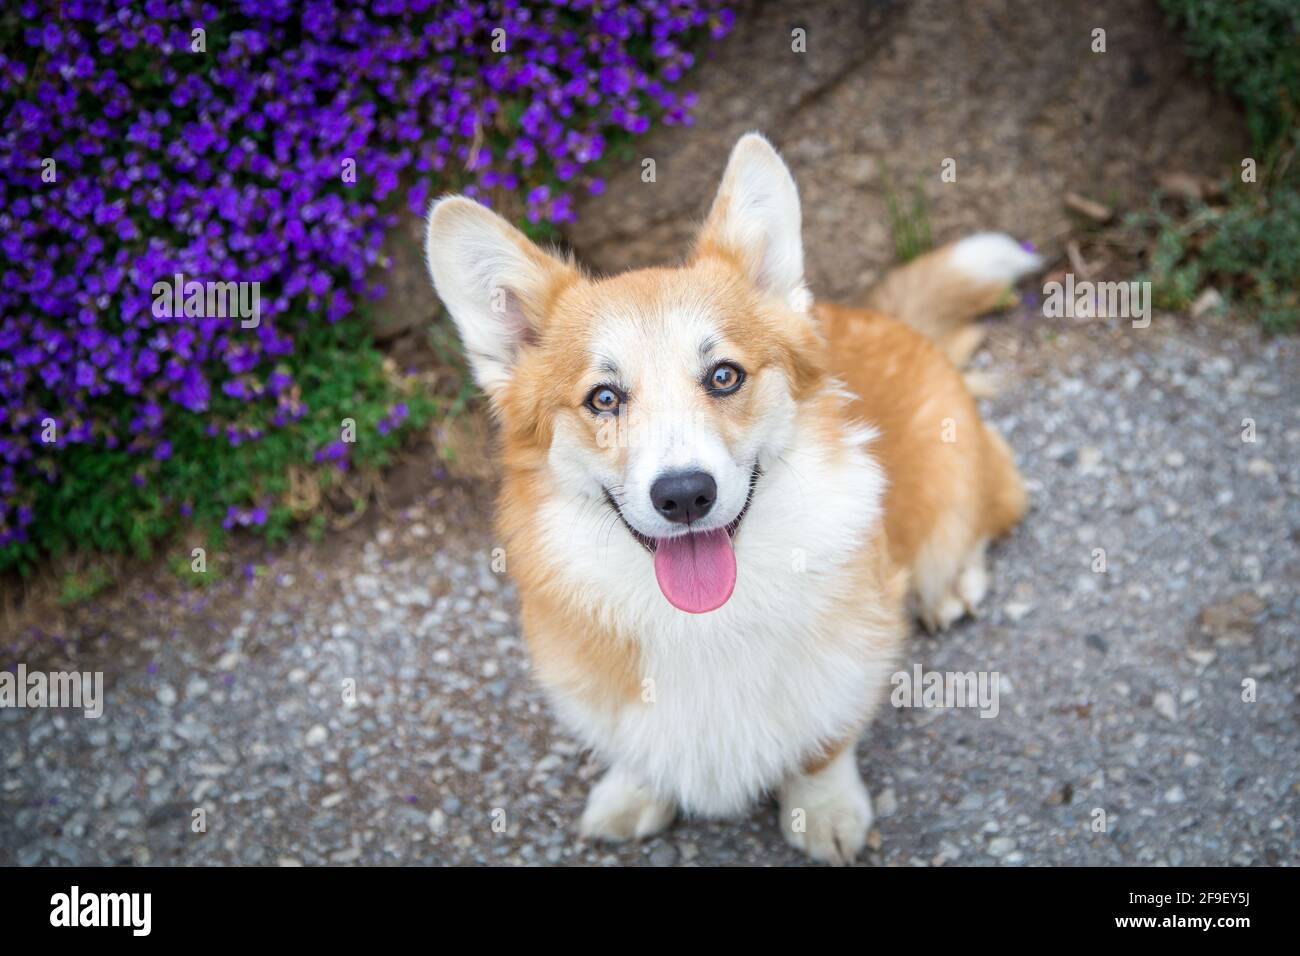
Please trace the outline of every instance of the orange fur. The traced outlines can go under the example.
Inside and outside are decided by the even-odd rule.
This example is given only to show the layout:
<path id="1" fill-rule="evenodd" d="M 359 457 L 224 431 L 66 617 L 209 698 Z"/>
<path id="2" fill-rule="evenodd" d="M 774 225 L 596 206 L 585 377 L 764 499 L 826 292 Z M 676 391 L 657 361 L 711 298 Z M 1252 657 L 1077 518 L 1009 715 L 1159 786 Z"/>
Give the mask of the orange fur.
<path id="1" fill-rule="evenodd" d="M 865 304 L 869 309 L 889 316 L 920 332 L 936 344 L 951 361 L 960 367 L 970 358 L 983 338 L 982 329 L 969 323 L 977 317 L 1009 304 L 1014 298 L 1005 283 L 992 281 L 978 282 L 947 266 L 948 247 L 946 247 L 931 251 L 891 271 L 867 295 Z"/>
<path id="2" fill-rule="evenodd" d="M 872 446 L 889 480 L 884 521 L 892 558 L 900 567 L 913 568 L 926 542 L 952 527 L 956 546 L 968 550 L 978 539 L 1001 536 L 1020 518 L 1025 506 L 1023 486 L 1003 440 L 984 424 L 960 374 L 935 343 L 901 323 L 877 312 L 823 304 L 816 311 L 827 337 L 830 366 L 857 397 L 851 411 L 877 426 L 881 434 Z"/>
<path id="3" fill-rule="evenodd" d="M 583 389 L 584 353 L 573 344 L 589 341 L 599 316 L 621 298 L 639 305 L 677 298 L 702 283 L 719 292 L 725 326 L 743 346 L 743 358 L 756 376 L 773 366 L 791 379 L 797 397 L 815 395 L 805 407 L 805 424 L 833 438 L 855 418 L 871 423 L 881 432 L 871 446 L 888 479 L 883 534 L 864 553 L 860 585 L 842 611 L 848 618 L 862 614 L 861 594 L 880 594 L 882 614 L 890 615 L 902 604 L 903 590 L 891 581 L 925 576 L 925 547 L 957 558 L 1010 529 L 1025 511 L 1024 488 L 1004 441 L 983 423 L 959 372 L 933 341 L 901 323 L 874 311 L 820 303 L 815 310 L 822 338 L 766 314 L 747 293 L 727 260 L 705 254 L 684 270 L 644 270 L 593 283 L 557 273 L 562 289 L 551 298 L 540 341 L 522 357 L 514 379 L 498 400 L 505 426 L 502 460 L 505 467 L 498 521 L 523 598 L 526 631 L 535 662 L 547 683 L 606 708 L 638 697 L 640 681 L 635 640 L 590 617 L 548 574 L 546 564 L 533 558 L 540 553 L 533 516 L 555 415 L 584 416 L 577 409 Z M 843 381 L 855 397 L 847 406 L 822 388 L 829 374 Z M 749 416 L 742 407 L 733 427 L 746 428 Z"/>
<path id="4" fill-rule="evenodd" d="M 790 381 L 796 401 L 816 392 L 827 379 L 824 350 L 813 328 L 765 306 L 743 282 L 730 261 L 706 255 L 684 269 L 646 269 L 599 280 L 576 280 L 572 271 L 558 263 L 550 263 L 551 286 L 536 342 L 521 355 L 511 382 L 495 396 L 495 408 L 503 424 L 501 458 L 505 473 L 498 504 L 498 528 L 506 544 L 508 565 L 521 590 L 526 637 L 536 665 L 546 683 L 600 708 L 614 708 L 639 697 L 641 678 L 635 641 L 584 611 L 582 598 L 558 583 L 543 560 L 535 515 L 552 435 L 558 419 L 569 418 L 595 447 L 598 433 L 580 404 L 586 391 L 587 348 L 602 316 L 621 309 L 645 309 L 699 298 L 701 289 L 709 290 L 729 342 L 736 343 L 728 354 L 748 368 L 753 379 L 776 373 Z M 739 435 L 763 409 L 754 402 L 752 387 L 723 410 L 722 433 Z M 829 434 L 842 426 L 840 403 L 815 399 L 810 418 Z M 878 561 L 871 553 L 864 554 L 864 586 L 875 592 Z M 616 445 L 604 453 L 622 457 L 627 448 Z M 626 533 L 611 521 L 611 534 Z"/>
<path id="5" fill-rule="evenodd" d="M 1025 513 L 1025 491 L 1006 443 L 982 419 L 958 368 L 983 337 L 970 320 L 1007 300 L 1006 276 L 1020 275 L 1037 261 L 1006 236 L 985 233 L 936 251 L 888 275 L 863 309 L 812 304 L 804 282 L 797 188 L 772 146 L 752 134 L 738 142 L 691 259 L 679 269 L 641 269 L 603 280 L 586 277 L 571 263 L 544 253 L 497 216 L 460 197 L 443 200 L 431 212 L 426 247 L 431 274 L 463 334 L 470 360 L 502 424 L 498 525 L 521 597 L 524 631 L 539 675 L 569 725 L 613 764 L 583 812 L 582 832 L 611 839 L 638 838 L 668 824 L 676 804 L 704 814 L 734 813 L 763 790 L 779 787 L 783 818 L 807 810 L 808 831 L 786 829 L 786 837 L 818 859 L 845 860 L 860 849 L 871 819 L 870 801 L 852 759 L 852 746 L 884 696 L 905 639 L 908 600 L 927 627 L 939 630 L 975 608 L 988 589 L 983 551 Z M 702 614 L 683 612 L 660 574 L 683 538 L 652 508 L 655 479 L 673 469 L 708 467 L 714 517 L 691 535 L 730 535 L 736 559 L 721 602 Z M 744 370 L 741 387 L 710 389 L 708 376 L 729 364 Z M 662 426 L 658 434 L 620 432 L 638 412 Z M 613 391 L 619 412 L 589 407 L 588 397 Z M 645 695 L 644 683 L 662 682 L 662 696 Z"/>

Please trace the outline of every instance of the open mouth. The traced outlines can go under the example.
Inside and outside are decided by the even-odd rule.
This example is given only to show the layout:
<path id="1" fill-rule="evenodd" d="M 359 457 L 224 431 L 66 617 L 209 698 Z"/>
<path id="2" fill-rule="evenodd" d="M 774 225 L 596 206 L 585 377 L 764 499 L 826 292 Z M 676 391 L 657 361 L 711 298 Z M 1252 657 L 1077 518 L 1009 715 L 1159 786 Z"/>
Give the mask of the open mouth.
<path id="1" fill-rule="evenodd" d="M 749 509 L 761 471 L 756 465 L 751 473 L 746 501 L 736 517 L 727 525 L 706 531 L 688 531 L 684 534 L 668 538 L 657 539 L 641 534 L 627 521 L 612 494 L 605 488 L 605 496 L 610 506 L 633 538 L 653 556 L 657 582 L 666 599 L 678 609 L 691 613 L 704 613 L 717 609 L 727 602 L 734 590 L 736 578 L 736 564 L 732 540 Z"/>

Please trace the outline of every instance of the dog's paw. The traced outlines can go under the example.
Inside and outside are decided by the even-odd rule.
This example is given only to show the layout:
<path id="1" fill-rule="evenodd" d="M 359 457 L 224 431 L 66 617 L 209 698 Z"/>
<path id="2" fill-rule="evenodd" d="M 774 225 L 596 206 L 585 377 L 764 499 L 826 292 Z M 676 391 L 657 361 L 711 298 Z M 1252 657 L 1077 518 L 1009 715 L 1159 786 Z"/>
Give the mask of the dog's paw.
<path id="1" fill-rule="evenodd" d="M 936 634 L 946 630 L 968 613 L 968 607 L 956 593 L 948 593 L 931 605 L 922 605 L 918 613 L 922 624 L 930 634 Z"/>
<path id="2" fill-rule="evenodd" d="M 675 815 L 675 804 L 656 797 L 629 775 L 612 768 L 592 789 L 579 825 L 579 833 L 584 838 L 618 842 L 642 839 L 660 832 L 671 823 Z"/>
<path id="3" fill-rule="evenodd" d="M 854 861 L 863 847 L 874 818 L 870 796 L 857 771 L 852 753 L 850 749 L 818 773 L 810 776 L 801 774 L 789 779 L 783 787 L 780 796 L 782 828 L 788 842 L 816 861 L 844 865 Z"/>
<path id="4" fill-rule="evenodd" d="M 977 616 L 979 606 L 987 595 L 991 579 L 982 553 L 970 560 L 959 575 L 956 587 L 957 594 L 965 609 L 972 616 Z"/>
<path id="5" fill-rule="evenodd" d="M 982 543 L 968 555 L 956 578 L 939 598 L 930 602 L 921 600 L 918 615 L 924 627 L 932 634 L 944 631 L 967 615 L 973 618 L 978 616 L 978 609 L 989 591 L 990 579 L 985 556 L 985 547 Z"/>

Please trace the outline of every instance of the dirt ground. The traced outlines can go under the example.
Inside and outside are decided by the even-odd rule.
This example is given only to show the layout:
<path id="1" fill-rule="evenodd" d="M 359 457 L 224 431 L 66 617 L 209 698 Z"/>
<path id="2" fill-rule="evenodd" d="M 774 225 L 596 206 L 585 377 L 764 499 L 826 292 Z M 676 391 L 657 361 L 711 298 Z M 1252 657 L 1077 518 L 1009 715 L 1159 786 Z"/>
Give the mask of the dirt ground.
<path id="1" fill-rule="evenodd" d="M 1030 297 L 996 322 L 976 368 L 1002 382 L 983 410 L 1008 437 L 1028 479 L 1035 506 L 1022 526 L 993 552 L 994 587 L 981 616 L 939 639 L 916 637 L 904 666 L 1001 673 L 1000 715 L 886 708 L 857 751 L 879 815 L 863 863 L 879 865 L 1294 864 L 1300 844 L 1300 708 L 1296 650 L 1300 627 L 1300 360 L 1295 339 L 1269 339 L 1239 316 L 1155 314 L 1146 330 L 1120 319 L 1048 320 Z M 599 767 L 562 731 L 529 675 L 513 586 L 492 570 L 491 479 L 446 478 L 433 456 L 420 450 L 387 478 L 387 502 L 350 529 L 274 547 L 240 540 L 229 578 L 195 591 L 155 568 L 138 568 L 114 591 L 49 623 L 0 637 L 1 665 L 104 671 L 108 703 L 96 721 L 65 711 L 0 709 L 0 864 L 798 864 L 766 802 L 741 821 L 684 821 L 644 844 L 612 848 L 580 842 L 571 830 Z M 1221 174 L 1236 166 L 1244 137 L 1237 114 L 1192 74 L 1152 3 L 760 3 L 741 11 L 735 32 L 691 78 L 701 93 L 696 127 L 652 131 L 610 175 L 606 194 L 586 200 L 569 238 L 585 262 L 603 270 L 682 257 L 736 135 L 760 128 L 786 153 L 803 192 L 808 264 L 815 294 L 851 300 L 893 258 L 885 184 L 924 191 L 936 241 L 992 227 L 1035 241 L 1059 268 L 1069 239 L 1090 233 L 1062 201 L 1070 190 L 1121 209 L 1144 200 L 1162 172 Z M 1107 53 L 1089 52 L 1094 27 L 1107 29 Z M 807 30 L 808 53 L 789 51 L 794 28 Z M 957 160 L 957 182 L 939 181 L 944 158 Z M 641 182 L 643 157 L 656 159 L 656 182 Z"/>
<path id="2" fill-rule="evenodd" d="M 1163 173 L 1225 176 L 1238 169 L 1248 139 L 1238 113 L 1198 78 L 1154 3 L 1114 0 L 1050 3 L 1016 0 L 869 2 L 758 3 L 693 77 L 700 98 L 694 128 L 658 128 L 634 144 L 634 154 L 609 178 L 605 194 L 587 199 L 567 237 L 585 263 L 605 271 L 675 261 L 683 255 L 716 187 L 732 143 L 747 130 L 761 130 L 782 151 L 798 181 L 805 217 L 806 260 L 812 289 L 817 296 L 850 302 L 865 291 L 894 258 L 887 197 L 891 190 L 906 202 L 920 188 L 935 241 L 944 242 L 984 228 L 1009 232 L 1055 255 L 1081 225 L 1063 201 L 1069 191 L 1120 209 L 1147 200 Z M 1106 53 L 1091 53 L 1092 30 L 1106 30 Z M 794 29 L 806 31 L 807 53 L 791 52 Z M 642 160 L 655 159 L 655 182 L 642 181 Z M 955 160 L 956 181 L 940 179 L 945 159 Z"/>

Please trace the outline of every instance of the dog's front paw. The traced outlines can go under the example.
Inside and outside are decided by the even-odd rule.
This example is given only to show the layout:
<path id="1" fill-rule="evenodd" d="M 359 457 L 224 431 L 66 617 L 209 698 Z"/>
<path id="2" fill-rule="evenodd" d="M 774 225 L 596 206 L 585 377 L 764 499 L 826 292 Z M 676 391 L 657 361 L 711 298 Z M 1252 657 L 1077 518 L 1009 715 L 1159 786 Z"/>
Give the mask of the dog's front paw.
<path id="1" fill-rule="evenodd" d="M 780 796 L 781 825 L 787 841 L 816 861 L 842 865 L 853 862 L 865 843 L 873 818 L 870 796 L 857 771 L 851 748 L 816 774 L 792 776 L 782 788 Z"/>
<path id="2" fill-rule="evenodd" d="M 617 769 L 611 769 L 592 789 L 579 825 L 579 833 L 585 838 L 618 842 L 641 839 L 660 832 L 672 822 L 675 814 L 675 804 L 656 797 L 632 777 Z"/>

